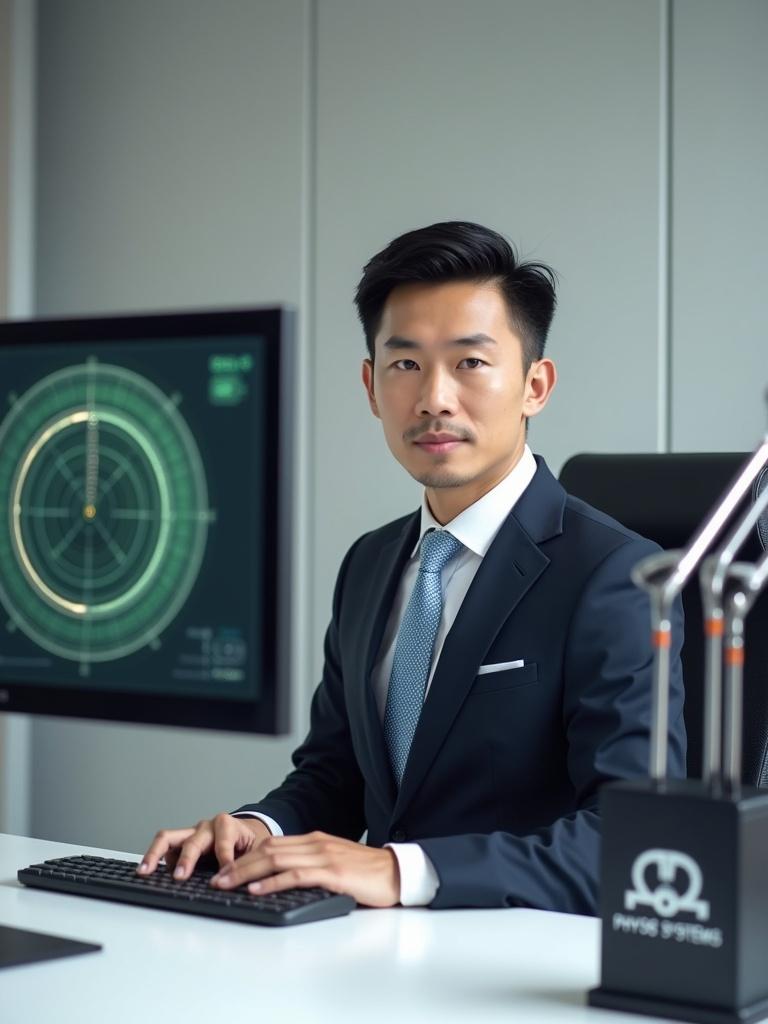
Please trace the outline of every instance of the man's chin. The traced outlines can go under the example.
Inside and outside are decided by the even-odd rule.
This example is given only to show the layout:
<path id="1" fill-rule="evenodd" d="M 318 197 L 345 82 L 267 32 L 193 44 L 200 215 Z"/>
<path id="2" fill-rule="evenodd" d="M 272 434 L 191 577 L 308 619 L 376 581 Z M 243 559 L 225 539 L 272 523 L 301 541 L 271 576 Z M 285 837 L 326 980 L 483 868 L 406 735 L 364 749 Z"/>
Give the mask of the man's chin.
<path id="1" fill-rule="evenodd" d="M 427 473 L 414 474 L 415 479 L 426 488 L 439 489 L 461 487 L 471 482 L 472 477 L 468 477 L 446 470 L 433 470 Z"/>

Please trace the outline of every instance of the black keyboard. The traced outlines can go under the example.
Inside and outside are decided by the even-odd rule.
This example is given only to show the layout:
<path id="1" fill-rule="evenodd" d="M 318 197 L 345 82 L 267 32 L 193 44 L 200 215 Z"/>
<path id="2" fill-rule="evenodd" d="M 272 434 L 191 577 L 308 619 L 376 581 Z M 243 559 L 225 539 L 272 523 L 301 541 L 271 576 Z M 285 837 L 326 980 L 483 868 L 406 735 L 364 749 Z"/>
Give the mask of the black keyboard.
<path id="1" fill-rule="evenodd" d="M 18 871 L 17 879 L 25 885 L 61 892 L 240 921 L 255 924 L 280 926 L 312 922 L 348 914 L 357 905 L 351 896 L 336 894 L 321 888 L 298 888 L 265 895 L 251 895 L 244 887 L 225 891 L 212 888 L 208 884 L 215 870 L 197 870 L 188 880 L 178 881 L 161 865 L 152 876 L 144 877 L 136 875 L 137 862 L 84 855 L 49 860 Z"/>

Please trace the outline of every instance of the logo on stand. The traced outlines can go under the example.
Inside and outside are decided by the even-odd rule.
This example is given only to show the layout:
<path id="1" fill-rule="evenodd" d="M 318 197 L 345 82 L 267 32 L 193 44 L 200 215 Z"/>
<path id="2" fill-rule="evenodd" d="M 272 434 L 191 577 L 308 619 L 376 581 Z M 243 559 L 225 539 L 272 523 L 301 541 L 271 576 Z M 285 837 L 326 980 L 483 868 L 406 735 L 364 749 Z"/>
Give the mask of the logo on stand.
<path id="1" fill-rule="evenodd" d="M 701 898 L 703 876 L 700 866 L 689 854 L 675 850 L 653 848 L 640 853 L 634 860 L 630 873 L 633 887 L 624 891 L 623 912 L 615 912 L 612 917 L 612 931 L 649 938 L 720 948 L 724 941 L 721 928 L 710 926 L 710 901 Z M 696 921 L 675 919 L 681 914 L 692 915 Z M 650 908 L 651 913 L 636 913 L 639 907 Z"/>
<path id="2" fill-rule="evenodd" d="M 680 851 L 659 849 L 649 849 L 639 855 L 634 861 L 631 872 L 634 889 L 625 891 L 624 906 L 626 911 L 635 911 L 639 905 L 651 907 L 659 917 L 671 918 L 684 911 L 694 914 L 698 922 L 709 921 L 710 911 L 710 902 L 699 898 L 703 885 L 703 877 L 700 867 L 692 857 Z M 673 884 L 678 870 L 687 878 L 687 888 L 680 893 Z M 648 884 L 647 870 L 655 866 L 658 882 L 652 890 Z"/>

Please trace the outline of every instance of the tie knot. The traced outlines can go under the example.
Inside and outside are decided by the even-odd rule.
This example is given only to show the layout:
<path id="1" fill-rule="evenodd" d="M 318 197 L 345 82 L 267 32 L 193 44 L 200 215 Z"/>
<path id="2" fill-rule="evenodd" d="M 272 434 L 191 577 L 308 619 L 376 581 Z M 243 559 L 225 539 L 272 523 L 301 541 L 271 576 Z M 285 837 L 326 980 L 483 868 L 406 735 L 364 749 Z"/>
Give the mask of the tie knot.
<path id="1" fill-rule="evenodd" d="M 444 530 L 432 530 L 423 537 L 421 548 L 419 571 L 426 573 L 440 573 L 447 562 L 458 553 L 462 545 L 453 535 Z"/>

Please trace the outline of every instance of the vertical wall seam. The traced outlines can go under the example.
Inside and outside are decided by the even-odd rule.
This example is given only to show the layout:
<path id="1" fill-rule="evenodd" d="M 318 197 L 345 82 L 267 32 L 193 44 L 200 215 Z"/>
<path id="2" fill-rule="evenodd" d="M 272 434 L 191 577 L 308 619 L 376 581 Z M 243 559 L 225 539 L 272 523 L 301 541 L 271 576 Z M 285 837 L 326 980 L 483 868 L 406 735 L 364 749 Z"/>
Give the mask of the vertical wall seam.
<path id="1" fill-rule="evenodd" d="M 14 0 L 11 7 L 10 53 L 10 137 L 9 190 L 11 198 L 9 214 L 9 260 L 8 303 L 10 315 L 15 318 L 32 316 L 34 307 L 36 182 L 36 129 L 37 125 L 36 78 L 36 36 L 37 0 Z"/>
<path id="2" fill-rule="evenodd" d="M 8 0 L 0 0 L 0 276 L 0 316 L 7 316 L 10 276 L 9 259 L 10 251 L 8 235 L 10 211 L 10 198 L 9 177 L 11 153 L 10 131 L 9 126 L 11 106 L 10 46 L 9 32 L 11 24 L 11 8 Z"/>
<path id="3" fill-rule="evenodd" d="M 10 6 L 9 128 L 8 301 L 8 315 L 12 318 L 29 317 L 34 311 L 36 180 L 36 138 L 37 0 L 13 0 Z M 32 752 L 34 740 L 31 719 L 26 715 L 6 715 L 3 748 L 0 752 L 0 783 L 5 787 L 1 801 L 4 821 L 0 821 L 0 831 L 23 835 L 34 835 L 33 766 Z"/>
<path id="4" fill-rule="evenodd" d="M 299 627 L 299 646 L 303 653 L 299 673 L 299 694 L 297 715 L 293 718 L 300 731 L 304 730 L 313 682 L 314 638 L 316 634 L 315 585 L 315 560 L 318 542 L 315 510 L 317 502 L 315 469 L 316 405 L 315 393 L 316 357 L 317 189 L 317 77 L 318 17 L 317 0 L 306 0 L 305 21 L 304 80 L 303 194 L 302 213 L 303 230 L 301 304 L 300 317 L 302 343 L 299 350 L 300 374 L 303 384 L 300 393 L 300 407 L 303 412 L 301 438 L 302 454 L 297 467 L 300 475 L 303 511 L 299 520 L 303 541 L 299 549 L 299 576 L 301 580 L 298 599 L 304 605 Z"/>
<path id="5" fill-rule="evenodd" d="M 316 370 L 317 332 L 316 326 L 317 308 L 317 277 L 318 255 L 317 251 L 318 185 L 318 86 L 319 68 L 318 49 L 319 45 L 318 30 L 319 13 L 318 0 L 309 0 L 309 71 L 308 75 L 309 95 L 309 120 L 308 155 L 309 159 L 308 220 L 308 303 L 307 308 L 308 338 L 308 421 L 311 426 L 311 447 L 308 468 L 309 515 L 312 529 L 312 549 L 307 559 L 308 583 L 307 593 L 310 605 L 310 618 L 307 638 L 309 686 L 306 693 L 307 709 L 314 686 L 313 669 L 315 662 L 314 639 L 316 635 L 317 613 L 315 593 L 316 564 L 314 555 L 318 549 L 317 524 L 317 479 L 316 475 L 317 455 L 315 448 L 317 433 Z"/>
<path id="6" fill-rule="evenodd" d="M 673 0 L 659 0 L 659 159 L 658 166 L 659 188 L 658 233 L 658 311 L 657 334 L 657 452 L 671 452 L 672 440 L 672 220 L 673 129 L 672 62 Z"/>

